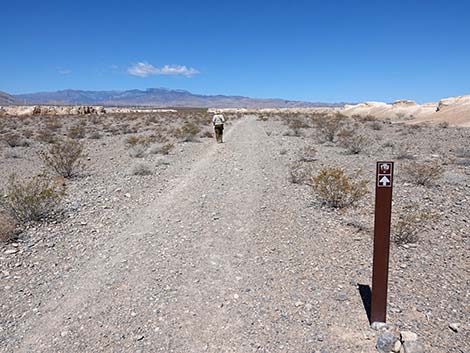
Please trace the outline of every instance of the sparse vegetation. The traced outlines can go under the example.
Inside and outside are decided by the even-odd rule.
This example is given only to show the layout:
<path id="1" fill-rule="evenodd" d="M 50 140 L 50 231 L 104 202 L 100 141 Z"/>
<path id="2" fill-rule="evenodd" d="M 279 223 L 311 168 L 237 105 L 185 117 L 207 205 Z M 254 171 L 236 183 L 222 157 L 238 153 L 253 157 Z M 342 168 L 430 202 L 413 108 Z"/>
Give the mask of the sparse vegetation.
<path id="1" fill-rule="evenodd" d="M 361 152 L 371 144 L 371 141 L 367 136 L 359 134 L 356 134 L 347 139 L 342 139 L 342 144 L 347 150 L 350 154 L 358 154 Z"/>
<path id="2" fill-rule="evenodd" d="M 131 172 L 132 175 L 140 176 L 144 176 L 153 174 L 151 167 L 147 164 L 143 163 L 139 163 L 137 164 L 136 164 L 132 167 Z"/>
<path id="3" fill-rule="evenodd" d="M 425 224 L 432 220 L 436 219 L 436 215 L 430 212 L 421 210 L 417 204 L 405 206 L 399 214 L 399 218 L 393 228 L 392 239 L 395 244 L 400 245 L 412 243 L 416 243 L 418 241 L 420 232 L 422 232 Z"/>
<path id="4" fill-rule="evenodd" d="M 313 172 L 313 168 L 311 164 L 300 161 L 299 161 L 291 163 L 289 169 L 289 179 L 292 183 L 297 184 L 307 184 L 311 181 L 311 177 Z"/>
<path id="5" fill-rule="evenodd" d="M 338 114 L 332 117 L 325 117 L 321 119 L 318 119 L 317 124 L 318 132 L 321 140 L 324 141 L 333 142 L 337 134 L 340 130 L 343 124 L 343 117 Z"/>
<path id="6" fill-rule="evenodd" d="M 6 190 L 4 191 L 5 197 L 0 200 L 0 207 L 4 210 L 18 221 L 23 222 L 37 221 L 50 216 L 56 212 L 65 193 L 64 187 L 60 185 L 52 178 L 44 174 L 40 174 L 27 180 L 21 180 L 15 175 L 11 175 Z"/>
<path id="7" fill-rule="evenodd" d="M 312 186 L 313 190 L 322 201 L 327 205 L 334 208 L 343 208 L 355 204 L 367 194 L 367 181 L 360 178 L 357 172 L 354 177 L 347 176 L 342 168 L 328 167 L 322 169 L 318 175 L 312 179 Z"/>
<path id="8" fill-rule="evenodd" d="M 407 165 L 405 165 L 403 169 L 406 174 L 409 181 L 417 185 L 429 186 L 433 184 L 440 179 L 444 172 L 444 168 L 439 161 L 426 161 L 422 162 L 412 162 Z"/>
<path id="9" fill-rule="evenodd" d="M 84 155 L 83 148 L 83 144 L 77 141 L 72 140 L 67 140 L 59 141 L 51 145 L 48 150 L 39 154 L 41 159 L 46 167 L 55 173 L 66 178 L 69 178 L 76 175 L 83 166 L 83 161 Z"/>
<path id="10" fill-rule="evenodd" d="M 200 132 L 200 128 L 194 123 L 190 122 L 186 122 L 180 127 L 175 130 L 174 134 L 176 138 L 182 142 L 192 142 L 196 140 L 196 135 Z"/>
<path id="11" fill-rule="evenodd" d="M 0 243 L 5 242 L 9 242 L 13 240 L 16 236 L 16 223 L 14 219 L 3 212 L 0 212 Z"/>

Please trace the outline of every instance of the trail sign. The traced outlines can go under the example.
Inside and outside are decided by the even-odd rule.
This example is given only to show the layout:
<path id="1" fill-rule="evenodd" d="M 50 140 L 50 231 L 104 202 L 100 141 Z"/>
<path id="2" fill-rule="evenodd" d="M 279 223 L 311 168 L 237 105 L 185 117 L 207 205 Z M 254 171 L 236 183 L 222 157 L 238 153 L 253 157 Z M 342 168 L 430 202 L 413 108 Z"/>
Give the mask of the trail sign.
<path id="1" fill-rule="evenodd" d="M 371 314 L 371 322 L 386 322 L 387 297 L 389 259 L 390 237 L 391 212 L 392 200 L 393 174 L 394 162 L 377 162 L 376 177 L 375 221 L 374 224 L 374 243 L 373 266 L 372 291 Z"/>

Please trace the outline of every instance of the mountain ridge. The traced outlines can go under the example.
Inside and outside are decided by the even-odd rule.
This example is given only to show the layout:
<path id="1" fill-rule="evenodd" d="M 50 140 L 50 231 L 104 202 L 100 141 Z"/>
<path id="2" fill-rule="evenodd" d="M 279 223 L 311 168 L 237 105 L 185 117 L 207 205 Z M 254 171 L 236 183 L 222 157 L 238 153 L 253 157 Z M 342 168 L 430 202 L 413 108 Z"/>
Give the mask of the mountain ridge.
<path id="1" fill-rule="evenodd" d="M 276 98 L 254 98 L 243 96 L 219 95 L 209 95 L 195 94 L 183 89 L 151 88 L 143 90 L 138 89 L 126 90 L 108 90 L 98 91 L 69 89 L 50 92 L 38 92 L 14 95 L 12 96 L 18 103 L 27 104 L 52 105 L 74 105 L 79 104 L 113 106 L 138 106 L 161 107 L 186 107 L 239 108 L 275 108 L 298 107 L 338 107 L 343 105 L 343 103 L 328 103 L 299 101 Z"/>

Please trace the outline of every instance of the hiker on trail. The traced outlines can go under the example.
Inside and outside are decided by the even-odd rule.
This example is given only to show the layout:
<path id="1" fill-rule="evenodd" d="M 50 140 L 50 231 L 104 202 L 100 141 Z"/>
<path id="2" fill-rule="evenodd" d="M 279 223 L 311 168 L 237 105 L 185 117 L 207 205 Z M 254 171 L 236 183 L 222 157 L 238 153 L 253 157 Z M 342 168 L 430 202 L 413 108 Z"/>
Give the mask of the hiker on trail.
<path id="1" fill-rule="evenodd" d="M 214 126 L 215 136 L 216 136 L 216 140 L 218 143 L 222 143 L 223 141 L 223 132 L 225 120 L 222 114 L 215 114 L 213 117 L 212 122 Z"/>

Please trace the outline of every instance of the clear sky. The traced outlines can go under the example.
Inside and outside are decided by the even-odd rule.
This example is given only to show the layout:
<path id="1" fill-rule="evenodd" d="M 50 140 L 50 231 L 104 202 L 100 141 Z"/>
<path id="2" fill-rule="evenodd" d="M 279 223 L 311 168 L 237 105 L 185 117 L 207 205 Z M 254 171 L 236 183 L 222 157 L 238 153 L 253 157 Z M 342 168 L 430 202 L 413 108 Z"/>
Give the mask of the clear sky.
<path id="1" fill-rule="evenodd" d="M 470 0 L 374 1 L 370 0 L 318 1 L 260 1 L 254 0 L 218 1 L 98 0 L 44 1 L 8 1 L 0 3 L 0 89 L 13 94 L 64 89 L 107 90 L 142 89 L 153 87 L 179 88 L 202 94 L 226 94 L 326 102 L 378 100 L 389 101 L 404 98 L 425 102 L 456 95 L 470 94 Z"/>

